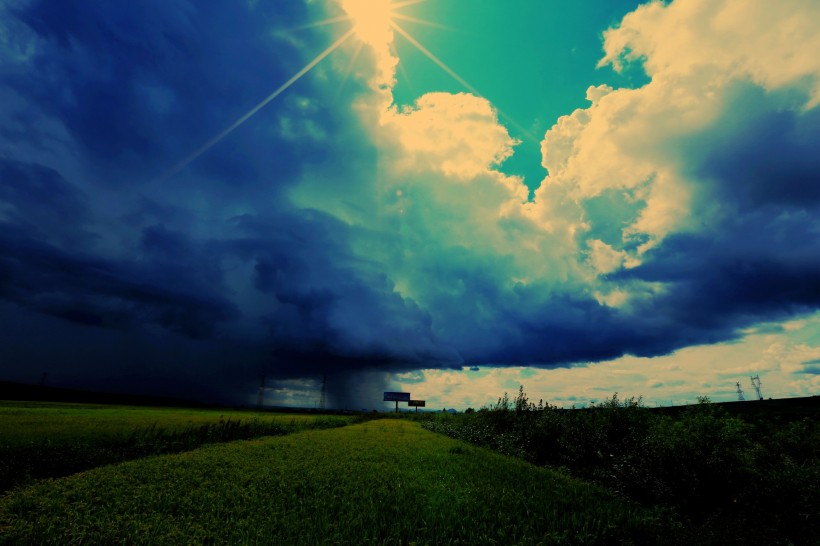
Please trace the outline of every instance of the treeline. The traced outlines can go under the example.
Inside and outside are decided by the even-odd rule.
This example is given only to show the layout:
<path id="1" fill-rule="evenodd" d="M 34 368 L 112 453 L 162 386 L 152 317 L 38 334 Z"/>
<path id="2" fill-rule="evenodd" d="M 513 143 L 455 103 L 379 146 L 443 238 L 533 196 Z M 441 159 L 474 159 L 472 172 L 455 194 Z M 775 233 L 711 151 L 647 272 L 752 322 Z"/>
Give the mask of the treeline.
<path id="1" fill-rule="evenodd" d="M 425 416 L 421 423 L 427 429 L 525 459 L 537 465 L 550 465 L 574 476 L 594 481 L 629 499 L 645 505 L 666 507 L 682 527 L 683 541 L 696 540 L 697 544 L 716 543 L 815 544 L 820 532 L 820 429 L 815 414 L 799 420 L 765 419 L 744 420 L 741 416 L 733 416 L 705 399 L 674 416 L 645 408 L 640 398 L 619 399 L 617 393 L 609 400 L 588 408 L 567 410 L 541 403 L 531 403 L 522 386 L 514 400 L 506 394 L 494 405 L 466 414 Z"/>

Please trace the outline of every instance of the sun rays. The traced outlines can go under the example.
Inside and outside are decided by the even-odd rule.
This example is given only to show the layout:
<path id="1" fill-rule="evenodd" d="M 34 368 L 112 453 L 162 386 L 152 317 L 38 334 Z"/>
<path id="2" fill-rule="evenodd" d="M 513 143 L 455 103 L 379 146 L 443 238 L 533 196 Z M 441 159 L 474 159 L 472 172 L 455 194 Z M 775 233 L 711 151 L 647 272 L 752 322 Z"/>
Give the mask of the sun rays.
<path id="1" fill-rule="evenodd" d="M 183 169 L 247 121 L 260 110 L 286 90 L 353 35 L 354 31 L 350 29 L 330 46 L 318 55 L 282 85 L 264 99 L 229 126 L 172 167 L 160 177 L 161 181 L 167 180 Z"/>
<path id="2" fill-rule="evenodd" d="M 342 7 L 348 13 L 356 37 L 363 42 L 376 46 L 391 42 L 390 30 L 391 23 L 396 16 L 396 5 L 386 0 L 342 0 Z"/>
<path id="3" fill-rule="evenodd" d="M 410 0 L 398 2 L 392 2 L 388 0 L 341 0 L 341 4 L 348 14 L 353 23 L 356 35 L 361 40 L 372 45 L 378 45 L 387 43 L 392 45 L 392 37 L 389 30 L 394 30 L 415 48 L 462 86 L 466 91 L 483 98 L 483 94 L 479 91 L 448 65 L 422 44 L 398 22 L 401 21 L 450 30 L 448 27 L 400 12 L 401 8 L 421 3 L 426 0 Z M 529 131 L 502 110 L 496 106 L 497 113 L 514 127 L 521 135 L 533 142 L 538 142 L 537 138 Z"/>
<path id="4" fill-rule="evenodd" d="M 354 36 L 358 42 L 344 76 L 345 80 L 349 77 L 364 45 L 368 45 L 376 49 L 384 49 L 396 58 L 393 30 L 468 91 L 477 96 L 482 96 L 480 92 L 471 85 L 454 70 L 425 47 L 402 26 L 399 21 L 445 29 L 449 27 L 403 13 L 401 9 L 427 1 L 425 0 L 336 0 L 343 10 L 344 14 L 289 29 L 289 32 L 345 23 L 351 25 L 342 35 L 274 91 L 219 133 L 167 170 L 157 179 L 162 183 L 181 171 L 246 122 L 268 104 L 284 92 L 333 52 Z M 499 109 L 499 114 L 506 119 L 526 137 L 534 140 L 536 138 Z"/>

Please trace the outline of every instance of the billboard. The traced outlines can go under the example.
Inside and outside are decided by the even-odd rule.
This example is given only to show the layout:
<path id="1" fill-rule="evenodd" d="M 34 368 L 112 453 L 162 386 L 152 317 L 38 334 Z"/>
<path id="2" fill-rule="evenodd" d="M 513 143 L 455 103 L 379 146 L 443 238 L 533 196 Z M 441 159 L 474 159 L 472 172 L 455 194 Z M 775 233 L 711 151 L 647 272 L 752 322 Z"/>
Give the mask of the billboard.
<path id="1" fill-rule="evenodd" d="M 412 400 L 412 399 L 408 401 L 408 406 L 413 407 L 425 407 L 425 400 Z"/>
<path id="2" fill-rule="evenodd" d="M 410 400 L 410 393 L 400 392 L 384 392 L 384 401 L 409 402 Z"/>

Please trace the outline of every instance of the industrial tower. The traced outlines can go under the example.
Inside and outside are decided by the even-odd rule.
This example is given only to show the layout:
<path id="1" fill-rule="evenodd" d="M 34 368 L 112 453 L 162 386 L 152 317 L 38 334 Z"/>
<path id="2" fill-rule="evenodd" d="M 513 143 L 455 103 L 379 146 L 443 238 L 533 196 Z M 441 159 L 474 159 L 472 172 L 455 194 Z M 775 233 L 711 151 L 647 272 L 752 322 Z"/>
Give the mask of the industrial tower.
<path id="1" fill-rule="evenodd" d="M 736 382 L 738 401 L 743 401 L 745 400 L 743 391 L 742 389 L 739 381 Z"/>
<path id="2" fill-rule="evenodd" d="M 751 382 L 756 392 L 756 393 L 758 400 L 762 400 L 764 399 L 761 393 L 760 386 L 761 388 L 761 382 L 759 376 L 760 375 L 756 375 L 751 377 Z"/>

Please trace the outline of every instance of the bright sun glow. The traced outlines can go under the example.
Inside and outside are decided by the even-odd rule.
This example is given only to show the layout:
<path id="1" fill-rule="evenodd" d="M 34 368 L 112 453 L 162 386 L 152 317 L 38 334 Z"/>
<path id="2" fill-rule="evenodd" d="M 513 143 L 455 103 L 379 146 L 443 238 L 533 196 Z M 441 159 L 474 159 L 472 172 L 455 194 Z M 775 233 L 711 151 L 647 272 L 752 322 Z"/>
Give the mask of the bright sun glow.
<path id="1" fill-rule="evenodd" d="M 427 1 L 425 0 L 336 0 L 346 14 L 304 25 L 291 30 L 308 29 L 343 22 L 352 22 L 352 27 L 271 94 L 226 128 L 168 170 L 156 180 L 166 181 L 210 149 L 286 90 L 351 37 L 355 36 L 363 43 L 369 44 L 378 50 L 377 56 L 385 60 L 395 54 L 388 50 L 393 40 L 393 30 L 398 33 L 473 94 L 477 96 L 482 96 L 452 69 L 427 49 L 397 22 L 402 21 L 442 28 L 446 27 L 399 12 L 404 8 Z M 513 124 L 535 142 L 535 138 L 510 119 Z M 391 71 L 395 65 L 391 62 L 386 62 Z M 509 119 L 502 111 L 498 110 L 499 114 Z"/>
<path id="2" fill-rule="evenodd" d="M 392 39 L 391 26 L 395 16 L 396 5 L 390 0 L 342 0 L 341 5 L 354 24 L 355 35 L 362 41 L 374 46 L 388 44 Z"/>

